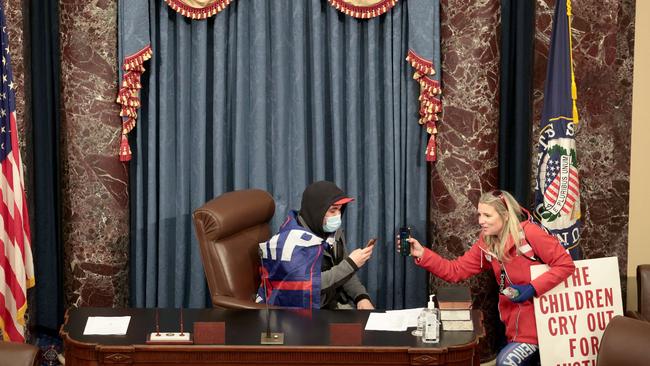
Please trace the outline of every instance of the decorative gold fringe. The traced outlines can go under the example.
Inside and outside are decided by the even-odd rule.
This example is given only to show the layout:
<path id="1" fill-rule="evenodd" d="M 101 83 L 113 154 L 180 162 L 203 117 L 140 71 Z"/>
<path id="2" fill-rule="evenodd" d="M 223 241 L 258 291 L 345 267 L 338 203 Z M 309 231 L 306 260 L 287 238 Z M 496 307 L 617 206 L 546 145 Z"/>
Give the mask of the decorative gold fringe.
<path id="1" fill-rule="evenodd" d="M 133 55 L 125 57 L 122 68 L 125 72 L 122 78 L 121 87 L 118 92 L 117 98 L 116 102 L 121 105 L 120 115 L 122 118 L 122 129 L 119 156 L 121 161 L 125 162 L 130 160 L 132 155 L 127 136 L 130 131 L 135 127 L 137 116 L 137 111 L 141 104 L 140 102 L 141 76 L 145 70 L 143 63 L 147 60 L 151 58 L 153 53 L 150 44 Z"/>
<path id="2" fill-rule="evenodd" d="M 419 72 L 414 75 L 414 79 L 418 79 L 424 75 L 434 75 L 435 71 L 433 66 L 433 62 L 425 59 L 421 57 L 411 50 L 409 50 L 407 54 L 406 60 L 409 61 L 410 65 Z"/>
<path id="3" fill-rule="evenodd" d="M 347 15 L 360 19 L 369 19 L 384 14 L 393 7 L 394 7 L 398 0 L 378 0 L 376 4 L 371 6 L 367 6 L 353 5 L 342 0 L 328 0 L 331 6 Z"/>
<path id="4" fill-rule="evenodd" d="M 202 8 L 196 8 L 186 4 L 181 0 L 164 0 L 167 5 L 175 11 L 184 16 L 195 20 L 200 19 L 205 19 L 215 15 L 225 9 L 233 0 L 216 0 L 210 5 L 206 6 Z"/>
<path id="5" fill-rule="evenodd" d="M 413 50 L 409 50 L 406 59 L 415 70 L 413 77 L 420 85 L 420 94 L 418 98 L 420 105 L 419 113 L 420 117 L 418 121 L 419 124 L 425 126 L 427 132 L 430 136 L 425 152 L 425 160 L 431 162 L 436 161 L 437 157 L 436 148 L 436 141 L 437 127 L 436 123 L 439 119 L 437 113 L 442 112 L 442 102 L 437 96 L 442 93 L 439 82 L 429 77 L 435 74 L 435 72 L 432 61 L 423 58 L 416 54 Z"/>

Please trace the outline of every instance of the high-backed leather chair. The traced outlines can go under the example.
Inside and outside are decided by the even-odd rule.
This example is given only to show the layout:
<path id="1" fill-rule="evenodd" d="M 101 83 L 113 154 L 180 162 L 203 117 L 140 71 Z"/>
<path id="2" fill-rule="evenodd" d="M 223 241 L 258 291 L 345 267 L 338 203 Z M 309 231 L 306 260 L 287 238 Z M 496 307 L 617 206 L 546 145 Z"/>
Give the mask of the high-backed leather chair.
<path id="1" fill-rule="evenodd" d="M 253 189 L 229 192 L 213 199 L 194 211 L 193 218 L 205 272 L 214 308 L 259 308 L 263 306 L 254 302 L 254 298 L 260 283 L 259 268 L 260 262 L 258 244 L 269 239 L 271 235 L 269 223 L 275 211 L 275 202 L 268 192 Z"/>
<path id="2" fill-rule="evenodd" d="M 627 317 L 620 316 L 616 316 L 608 324 L 603 334 L 601 341 L 597 359 L 597 366 L 645 366 L 650 365 L 650 352 L 648 352 L 650 345 L 650 323 Z"/>
<path id="3" fill-rule="evenodd" d="M 636 311 L 627 311 L 626 316 L 650 322 L 650 264 L 644 264 L 642 265 L 638 265 L 636 272 L 638 307 Z"/>
<path id="4" fill-rule="evenodd" d="M 0 341 L 0 366 L 37 366 L 39 363 L 39 348 L 30 344 L 7 342 Z"/>

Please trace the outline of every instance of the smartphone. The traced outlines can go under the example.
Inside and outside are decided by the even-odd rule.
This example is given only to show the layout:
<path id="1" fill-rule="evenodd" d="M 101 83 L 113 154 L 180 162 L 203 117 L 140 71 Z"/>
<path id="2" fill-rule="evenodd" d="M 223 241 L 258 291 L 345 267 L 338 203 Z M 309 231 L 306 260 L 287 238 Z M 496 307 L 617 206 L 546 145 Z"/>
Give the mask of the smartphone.
<path id="1" fill-rule="evenodd" d="M 400 252 L 403 256 L 407 256 L 410 255 L 410 245 L 407 240 L 411 235 L 411 231 L 410 227 L 401 227 L 399 230 L 400 248 Z"/>
<path id="2" fill-rule="evenodd" d="M 377 240 L 377 238 L 373 238 L 369 240 L 366 245 L 365 248 L 368 248 L 374 245 L 375 245 L 375 244 Z"/>

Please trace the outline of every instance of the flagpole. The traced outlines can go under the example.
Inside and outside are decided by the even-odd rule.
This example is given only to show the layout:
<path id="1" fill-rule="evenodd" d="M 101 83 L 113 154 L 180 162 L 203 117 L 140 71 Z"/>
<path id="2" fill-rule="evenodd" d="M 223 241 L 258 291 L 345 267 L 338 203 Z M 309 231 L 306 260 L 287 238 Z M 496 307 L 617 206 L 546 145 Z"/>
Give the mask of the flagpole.
<path id="1" fill-rule="evenodd" d="M 566 0 L 566 6 L 568 22 L 568 29 L 569 51 L 570 64 L 571 76 L 571 88 L 573 108 L 573 122 L 577 125 L 579 122 L 579 117 L 577 107 L 577 87 L 575 82 L 575 78 L 573 65 L 572 46 L 572 9 L 571 0 Z"/>

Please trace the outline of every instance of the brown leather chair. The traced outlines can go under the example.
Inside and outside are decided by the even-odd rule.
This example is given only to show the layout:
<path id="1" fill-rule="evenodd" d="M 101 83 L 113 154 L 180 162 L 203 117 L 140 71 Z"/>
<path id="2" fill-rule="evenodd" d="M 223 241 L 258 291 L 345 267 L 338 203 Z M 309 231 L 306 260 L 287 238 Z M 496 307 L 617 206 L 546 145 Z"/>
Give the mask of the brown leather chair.
<path id="1" fill-rule="evenodd" d="M 650 322 L 650 264 L 637 265 L 636 273 L 638 305 L 637 310 L 633 311 L 627 311 L 626 316 Z"/>
<path id="2" fill-rule="evenodd" d="M 275 211 L 275 202 L 268 192 L 254 189 L 229 192 L 213 199 L 193 212 L 193 218 L 205 272 L 214 307 L 237 309 L 263 308 L 263 306 L 255 303 L 254 298 L 260 283 L 259 268 L 260 262 L 258 244 L 269 239 L 271 235 L 269 223 Z"/>
<path id="3" fill-rule="evenodd" d="M 39 363 L 39 348 L 33 345 L 29 344 L 8 342 L 0 341 L 0 366 L 37 366 Z"/>
<path id="4" fill-rule="evenodd" d="M 601 341 L 597 359 L 597 366 L 645 366 L 650 365 L 650 352 L 648 352 L 650 345 L 650 323 L 627 317 L 619 316 L 615 316 L 607 326 L 603 334 Z"/>

